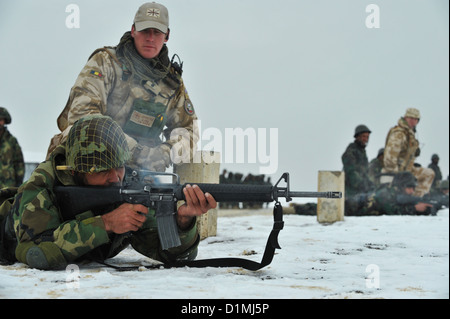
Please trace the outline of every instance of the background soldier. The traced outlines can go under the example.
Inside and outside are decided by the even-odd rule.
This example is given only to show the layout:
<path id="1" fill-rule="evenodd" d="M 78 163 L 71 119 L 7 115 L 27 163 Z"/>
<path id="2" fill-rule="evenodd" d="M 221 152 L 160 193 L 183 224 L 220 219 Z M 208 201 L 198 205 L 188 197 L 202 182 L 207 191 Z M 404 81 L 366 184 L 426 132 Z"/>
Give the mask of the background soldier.
<path id="1" fill-rule="evenodd" d="M 442 206 L 448 208 L 449 208 L 449 181 L 448 179 L 446 180 L 441 180 L 438 184 L 435 189 L 432 189 L 430 197 L 433 201 L 437 203 L 437 206 L 441 205 Z"/>
<path id="2" fill-rule="evenodd" d="M 6 108 L 0 106 L 0 188 L 13 186 L 17 187 L 22 184 L 25 171 L 25 168 L 23 156 L 21 148 L 16 138 L 10 133 L 5 125 L 11 124 L 11 117 Z"/>
<path id="3" fill-rule="evenodd" d="M 370 134 L 371 132 L 367 126 L 363 125 L 360 125 L 355 128 L 354 138 L 355 138 L 354 142 L 349 145 L 343 155 L 342 154 L 343 169 L 345 173 L 345 192 L 346 202 L 345 204 L 346 208 L 354 204 L 352 202 L 355 195 L 368 193 L 374 189 L 374 185 L 368 175 L 368 160 L 365 149 L 368 143 Z"/>
<path id="4" fill-rule="evenodd" d="M 369 178 L 377 188 L 380 184 L 380 177 L 383 166 L 384 150 L 384 148 L 380 148 L 378 152 L 377 157 L 372 160 L 369 164 Z"/>
<path id="5" fill-rule="evenodd" d="M 346 214 L 355 216 L 372 215 L 434 215 L 440 207 L 434 206 L 427 199 L 417 197 L 413 195 L 415 188 L 417 185 L 417 181 L 413 174 L 409 172 L 403 172 L 396 174 L 391 184 L 385 184 L 364 198 L 360 198 L 359 206 L 349 213 L 346 209 Z"/>
<path id="6" fill-rule="evenodd" d="M 419 141 L 415 138 L 416 127 L 420 120 L 420 111 L 414 108 L 408 108 L 404 116 L 399 119 L 397 126 L 391 128 L 387 136 L 384 155 L 384 168 L 381 170 L 383 175 L 380 180 L 381 183 L 390 183 L 393 179 L 393 175 L 406 171 L 410 172 L 417 178 L 418 182 L 415 192 L 416 196 L 422 197 L 429 192 L 434 178 L 434 174 L 433 170 L 426 168 L 414 166 L 415 160 L 420 154 Z"/>
<path id="7" fill-rule="evenodd" d="M 439 161 L 439 157 L 437 154 L 433 154 L 431 160 L 432 161 L 428 166 L 428 168 L 432 169 L 434 171 L 435 175 L 432 186 L 432 189 L 437 189 L 438 186 L 442 179 L 442 174 L 439 166 L 438 165 Z"/>

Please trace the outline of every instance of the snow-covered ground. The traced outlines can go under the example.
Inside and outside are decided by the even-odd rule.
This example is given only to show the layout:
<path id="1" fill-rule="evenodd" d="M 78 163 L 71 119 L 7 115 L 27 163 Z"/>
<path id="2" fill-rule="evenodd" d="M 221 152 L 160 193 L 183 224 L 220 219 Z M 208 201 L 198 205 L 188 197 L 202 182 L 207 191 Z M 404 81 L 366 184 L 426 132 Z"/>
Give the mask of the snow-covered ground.
<path id="1" fill-rule="evenodd" d="M 282 250 L 277 250 L 273 262 L 268 266 L 255 272 L 237 268 L 197 268 L 159 269 L 122 272 L 93 263 L 60 271 L 39 271 L 18 263 L 11 266 L 0 266 L 0 299 L 11 298 L 111 298 L 190 299 L 194 305 L 196 299 L 274 299 L 323 298 L 432 298 L 449 299 L 449 209 L 439 211 L 437 216 L 402 216 L 346 217 L 345 221 L 327 225 L 318 224 L 315 216 L 284 215 L 285 226 L 278 237 Z M 218 221 L 218 235 L 201 241 L 198 259 L 222 257 L 239 257 L 260 261 L 272 224 L 272 215 L 266 211 L 261 211 L 237 216 L 232 214 L 220 214 Z M 128 248 L 109 262 L 123 265 L 148 263 L 148 259 Z"/>

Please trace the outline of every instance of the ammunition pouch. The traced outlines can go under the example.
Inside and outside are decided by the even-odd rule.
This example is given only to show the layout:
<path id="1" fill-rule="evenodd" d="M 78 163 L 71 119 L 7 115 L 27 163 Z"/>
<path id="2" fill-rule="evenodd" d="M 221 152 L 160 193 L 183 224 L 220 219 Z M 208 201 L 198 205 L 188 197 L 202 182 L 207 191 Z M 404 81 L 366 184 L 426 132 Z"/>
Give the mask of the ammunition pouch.
<path id="1" fill-rule="evenodd" d="M 124 132 L 128 135 L 134 137 L 138 140 L 142 139 L 157 139 L 161 134 L 166 122 L 166 112 L 167 106 L 159 102 L 147 101 L 140 99 L 136 99 L 134 102 L 129 114 L 128 119 L 123 128 Z"/>

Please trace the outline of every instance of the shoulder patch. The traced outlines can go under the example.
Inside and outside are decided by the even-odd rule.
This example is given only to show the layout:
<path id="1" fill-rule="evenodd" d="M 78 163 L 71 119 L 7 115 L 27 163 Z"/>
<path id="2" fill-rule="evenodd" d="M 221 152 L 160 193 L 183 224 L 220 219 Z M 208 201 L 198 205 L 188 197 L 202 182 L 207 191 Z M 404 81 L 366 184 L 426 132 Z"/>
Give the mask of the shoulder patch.
<path id="1" fill-rule="evenodd" d="M 184 105 L 185 110 L 188 115 L 193 115 L 195 113 L 194 108 L 190 100 L 188 98 L 185 102 L 185 107 Z"/>
<path id="2" fill-rule="evenodd" d="M 185 102 L 184 107 L 187 114 L 191 116 L 195 114 L 194 108 L 190 99 L 186 88 L 184 86 L 184 94 Z"/>
<path id="3" fill-rule="evenodd" d="M 103 74 L 97 71 L 93 70 L 92 71 L 91 69 L 90 74 L 98 77 L 101 78 L 103 77 Z"/>

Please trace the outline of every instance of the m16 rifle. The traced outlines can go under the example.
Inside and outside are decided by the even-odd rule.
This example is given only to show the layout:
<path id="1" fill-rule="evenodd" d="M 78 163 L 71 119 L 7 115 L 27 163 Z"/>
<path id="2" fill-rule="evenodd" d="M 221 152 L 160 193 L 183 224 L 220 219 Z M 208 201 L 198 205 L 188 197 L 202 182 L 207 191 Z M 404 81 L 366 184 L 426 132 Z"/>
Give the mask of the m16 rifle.
<path id="1" fill-rule="evenodd" d="M 334 191 L 326 192 L 299 192 L 290 190 L 289 173 L 284 173 L 275 185 L 216 184 L 194 183 L 181 184 L 179 176 L 175 174 L 155 172 L 141 170 L 128 172 L 122 186 L 101 187 L 97 186 L 56 186 L 55 191 L 58 201 L 59 208 L 64 220 L 74 219 L 76 215 L 80 214 L 89 210 L 95 210 L 109 205 L 125 203 L 140 204 L 154 209 L 158 228 L 158 233 L 163 250 L 181 245 L 176 222 L 176 203 L 181 200 L 185 200 L 183 189 L 187 184 L 197 184 L 203 192 L 211 194 L 217 202 L 275 202 L 274 211 L 274 226 L 269 241 L 273 249 L 280 248 L 277 239 L 278 233 L 283 227 L 284 223 L 282 219 L 282 207 L 279 201 L 282 197 L 288 202 L 297 197 L 332 198 L 341 198 L 343 193 Z M 163 183 L 159 181 L 168 176 L 173 179 L 171 183 Z M 283 180 L 287 184 L 283 187 L 279 185 Z"/>

